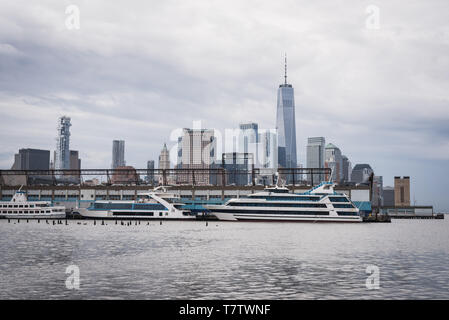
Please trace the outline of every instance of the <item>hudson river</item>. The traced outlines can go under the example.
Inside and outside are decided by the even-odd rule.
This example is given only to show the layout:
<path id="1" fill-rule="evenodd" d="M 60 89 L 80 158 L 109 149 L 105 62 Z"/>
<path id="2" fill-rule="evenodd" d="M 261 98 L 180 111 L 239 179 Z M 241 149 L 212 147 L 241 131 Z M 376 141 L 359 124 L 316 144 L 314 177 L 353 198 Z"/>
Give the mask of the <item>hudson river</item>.
<path id="1" fill-rule="evenodd" d="M 444 220 L 394 220 L 389 224 L 248 223 L 202 222 L 152 222 L 129 226 L 115 225 L 114 221 L 108 221 L 106 226 L 89 220 L 71 220 L 68 225 L 49 225 L 42 221 L 15 221 L 0 220 L 0 299 L 393 299 L 449 299 L 449 216 Z M 66 285 L 66 279 L 76 277 L 75 269 L 79 269 L 79 289 Z"/>

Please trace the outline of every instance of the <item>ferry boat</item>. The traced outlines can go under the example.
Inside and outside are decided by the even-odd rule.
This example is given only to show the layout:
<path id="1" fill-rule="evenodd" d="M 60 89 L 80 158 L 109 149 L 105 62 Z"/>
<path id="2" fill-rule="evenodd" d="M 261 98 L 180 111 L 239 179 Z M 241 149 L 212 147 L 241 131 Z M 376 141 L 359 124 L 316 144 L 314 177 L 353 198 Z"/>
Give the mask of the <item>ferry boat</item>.
<path id="1" fill-rule="evenodd" d="M 26 192 L 22 191 L 19 189 L 14 195 L 10 201 L 0 201 L 0 218 L 34 219 L 62 219 L 66 218 L 65 206 L 52 206 L 50 201 L 28 201 L 27 197 Z"/>
<path id="2" fill-rule="evenodd" d="M 205 207 L 220 220 L 229 221 L 278 221 L 321 222 L 362 222 L 360 215 L 359 210 L 345 194 L 335 192 L 334 189 L 335 184 L 331 182 L 322 182 L 317 186 L 304 193 L 296 194 L 290 193 L 288 188 L 278 186 L 266 188 L 263 192 L 251 194 L 244 198 L 236 198 L 228 200 L 224 205 L 206 205 Z"/>
<path id="3" fill-rule="evenodd" d="M 171 220 L 193 220 L 197 217 L 188 210 L 181 209 L 184 205 L 180 200 L 179 196 L 173 193 L 167 192 L 167 187 L 160 186 L 149 192 L 139 193 L 136 200 L 100 200 L 93 202 L 90 207 L 77 209 L 81 216 L 88 218 L 101 219 L 149 219 L 160 220 L 164 219 Z"/>

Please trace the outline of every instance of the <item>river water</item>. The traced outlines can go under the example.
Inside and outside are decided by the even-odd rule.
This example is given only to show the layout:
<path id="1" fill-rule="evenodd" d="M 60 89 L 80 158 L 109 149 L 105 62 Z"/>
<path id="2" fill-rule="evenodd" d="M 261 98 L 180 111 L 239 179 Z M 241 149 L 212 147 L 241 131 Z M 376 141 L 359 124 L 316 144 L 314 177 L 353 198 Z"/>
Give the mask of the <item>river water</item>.
<path id="1" fill-rule="evenodd" d="M 89 220 L 70 220 L 68 225 L 56 225 L 34 222 L 0 220 L 0 299 L 449 299 L 449 216 L 444 220 L 394 220 L 390 223 L 335 224 L 219 222 L 213 221 L 169 222 L 143 222 L 139 225 L 116 225 L 114 221 L 108 221 L 106 226 Z M 72 281 L 76 276 L 79 269 L 79 290 Z"/>

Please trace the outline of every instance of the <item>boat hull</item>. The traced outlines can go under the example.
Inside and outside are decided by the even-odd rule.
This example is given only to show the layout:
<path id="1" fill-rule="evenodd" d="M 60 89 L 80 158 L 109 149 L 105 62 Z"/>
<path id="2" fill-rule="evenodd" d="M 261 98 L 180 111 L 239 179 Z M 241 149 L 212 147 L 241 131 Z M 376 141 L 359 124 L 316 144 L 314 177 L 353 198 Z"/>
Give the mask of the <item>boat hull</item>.
<path id="1" fill-rule="evenodd" d="M 67 214 L 63 213 L 56 213 L 54 214 L 4 214 L 0 216 L 0 218 L 9 219 L 65 219 Z"/>
<path id="2" fill-rule="evenodd" d="M 143 220 L 196 220 L 196 216 L 178 214 L 174 216 L 171 212 L 169 215 L 164 215 L 160 216 L 158 211 L 153 213 L 153 217 L 147 214 L 137 215 L 139 214 L 131 215 L 120 215 L 120 212 L 107 211 L 97 210 L 79 209 L 75 211 L 79 212 L 79 214 L 85 218 L 94 219 L 110 219 Z"/>

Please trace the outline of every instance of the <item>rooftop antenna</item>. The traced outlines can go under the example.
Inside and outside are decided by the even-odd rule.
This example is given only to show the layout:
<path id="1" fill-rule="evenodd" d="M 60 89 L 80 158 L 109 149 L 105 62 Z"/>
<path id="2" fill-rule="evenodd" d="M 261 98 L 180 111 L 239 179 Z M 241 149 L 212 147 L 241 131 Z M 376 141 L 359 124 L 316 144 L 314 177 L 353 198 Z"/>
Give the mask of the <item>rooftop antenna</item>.
<path id="1" fill-rule="evenodd" d="M 285 76 L 284 74 L 285 81 L 285 85 L 287 85 L 287 55 L 285 52 Z"/>

